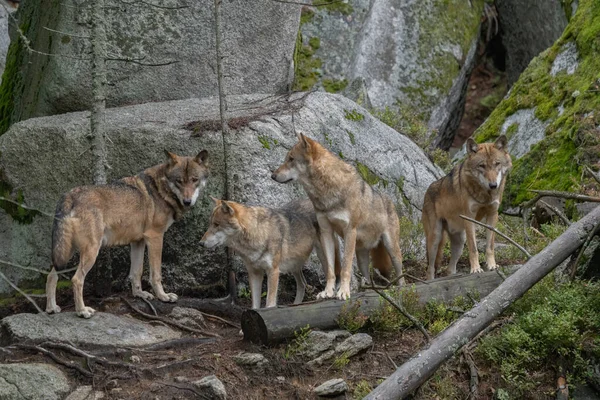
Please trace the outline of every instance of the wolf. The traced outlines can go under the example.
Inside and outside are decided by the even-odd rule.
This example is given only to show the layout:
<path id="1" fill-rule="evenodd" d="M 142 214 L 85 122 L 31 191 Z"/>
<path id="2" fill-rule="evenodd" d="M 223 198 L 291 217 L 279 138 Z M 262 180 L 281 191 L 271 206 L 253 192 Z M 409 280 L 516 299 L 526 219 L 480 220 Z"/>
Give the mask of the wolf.
<path id="1" fill-rule="evenodd" d="M 133 295 L 151 300 L 154 295 L 142 290 L 141 283 L 145 247 L 148 247 L 151 285 L 157 298 L 165 302 L 176 302 L 177 294 L 165 292 L 162 285 L 161 260 L 164 234 L 174 221 L 180 219 L 183 213 L 194 205 L 204 189 L 209 175 L 207 150 L 202 150 L 194 157 L 184 157 L 166 151 L 167 162 L 147 169 L 135 176 L 123 178 L 113 183 L 105 185 L 76 187 L 62 196 L 57 206 L 52 231 L 52 268 L 46 282 L 47 313 L 58 313 L 61 309 L 56 303 L 57 272 L 63 268 L 78 250 L 81 258 L 72 279 L 76 314 L 81 317 L 89 318 L 96 312 L 93 308 L 85 306 L 83 299 L 84 278 L 96 261 L 100 248 L 104 246 L 131 245 L 131 260 L 130 277 Z"/>
<path id="2" fill-rule="evenodd" d="M 294 304 L 301 303 L 304 298 L 306 283 L 302 270 L 314 247 L 322 263 L 325 259 L 319 239 L 319 230 L 314 209 L 311 202 L 307 199 L 293 201 L 278 209 L 255 206 L 248 206 L 231 201 L 213 199 L 215 206 L 207 230 L 199 243 L 207 249 L 222 245 L 228 246 L 241 256 L 248 271 L 253 310 L 260 308 L 263 277 L 267 273 L 267 292 L 266 307 L 275 307 L 277 303 L 278 282 L 280 273 L 292 273 L 296 282 L 296 293 Z M 339 274 L 339 266 L 339 253 L 336 259 L 336 268 Z M 336 254 L 340 250 L 335 246 Z"/>
<path id="3" fill-rule="evenodd" d="M 398 277 L 402 276 L 402 256 L 399 244 L 399 222 L 393 201 L 387 196 L 370 187 L 360 176 L 355 168 L 340 159 L 316 141 L 298 132 L 298 141 L 288 153 L 282 165 L 273 172 L 272 179 L 280 183 L 287 183 L 298 180 L 312 202 L 316 212 L 321 240 L 326 259 L 327 283 L 325 289 L 316 297 L 321 298 L 334 298 L 335 276 L 333 271 L 335 234 L 343 238 L 344 244 L 343 262 L 341 268 L 340 285 L 335 297 L 344 300 L 350 298 L 350 282 L 352 271 L 352 263 L 355 251 L 359 268 L 366 283 L 370 284 L 369 265 L 369 255 L 373 260 L 373 264 L 387 279 L 392 275 L 392 264 Z"/>
<path id="4" fill-rule="evenodd" d="M 479 262 L 479 255 L 476 245 L 475 224 L 461 218 L 461 214 L 481 221 L 485 219 L 488 224 L 495 227 L 498 219 L 498 209 L 501 202 L 507 175 L 512 167 L 511 158 L 507 151 L 507 137 L 503 134 L 493 143 L 477 144 L 471 137 L 466 142 L 467 156 L 463 162 L 452 169 L 448 175 L 431 184 L 425 194 L 422 215 L 422 220 L 425 233 L 428 264 L 427 279 L 434 279 L 435 271 L 439 269 L 442 259 L 442 254 L 447 235 L 451 244 L 451 257 L 449 265 L 449 274 L 455 274 L 457 261 L 462 253 L 466 241 L 469 251 L 470 273 L 482 272 Z M 489 269 L 497 268 L 494 253 L 494 232 L 487 230 L 486 263 Z"/>

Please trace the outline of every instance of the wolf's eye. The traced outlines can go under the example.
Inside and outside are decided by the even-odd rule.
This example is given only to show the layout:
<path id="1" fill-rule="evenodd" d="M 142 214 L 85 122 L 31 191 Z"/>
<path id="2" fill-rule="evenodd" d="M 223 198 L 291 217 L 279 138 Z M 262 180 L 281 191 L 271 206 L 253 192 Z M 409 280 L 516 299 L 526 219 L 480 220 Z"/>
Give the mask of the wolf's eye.
<path id="1" fill-rule="evenodd" d="M 184 181 L 180 178 L 176 179 L 176 181 L 178 184 L 182 184 L 183 182 Z"/>
<path id="2" fill-rule="evenodd" d="M 485 169 L 485 164 L 480 164 L 479 163 L 478 168 L 483 169 Z"/>
<path id="3" fill-rule="evenodd" d="M 194 177 L 191 179 L 193 183 L 196 183 L 200 180 L 196 177 Z"/>
<path id="4" fill-rule="evenodd" d="M 495 162 L 494 165 L 496 167 L 500 166 L 501 163 L 499 162 Z"/>
<path id="5" fill-rule="evenodd" d="M 213 222 L 213 226 L 215 227 L 219 227 L 219 224 L 215 222 L 214 224 Z"/>
<path id="6" fill-rule="evenodd" d="M 290 162 L 293 162 L 294 160 L 294 158 L 290 156 L 289 159 Z"/>

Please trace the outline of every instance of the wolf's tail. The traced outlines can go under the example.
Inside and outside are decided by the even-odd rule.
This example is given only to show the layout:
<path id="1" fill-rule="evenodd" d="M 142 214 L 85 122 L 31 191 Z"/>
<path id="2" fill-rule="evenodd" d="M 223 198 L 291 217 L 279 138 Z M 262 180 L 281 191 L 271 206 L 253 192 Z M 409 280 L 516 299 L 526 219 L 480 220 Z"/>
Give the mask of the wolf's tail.
<path id="1" fill-rule="evenodd" d="M 66 193 L 60 200 L 57 206 L 54 219 L 52 231 L 52 263 L 55 268 L 59 270 L 66 265 L 73 255 L 73 230 L 69 215 L 71 213 L 73 206 L 72 198 Z"/>
<path id="2" fill-rule="evenodd" d="M 386 279 L 390 279 L 392 275 L 392 262 L 387 250 L 384 245 L 382 239 L 377 246 L 373 249 L 370 252 L 373 267 L 379 270 L 379 271 Z"/>

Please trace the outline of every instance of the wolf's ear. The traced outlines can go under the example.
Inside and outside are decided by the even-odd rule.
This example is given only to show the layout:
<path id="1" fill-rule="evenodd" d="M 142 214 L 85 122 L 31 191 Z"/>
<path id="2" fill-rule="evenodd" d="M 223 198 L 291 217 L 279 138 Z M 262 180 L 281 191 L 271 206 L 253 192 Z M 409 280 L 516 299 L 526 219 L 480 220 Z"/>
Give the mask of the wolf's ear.
<path id="1" fill-rule="evenodd" d="M 494 144 L 495 147 L 500 150 L 505 150 L 507 145 L 507 138 L 504 134 L 497 138 L 497 139 Z"/>
<path id="2" fill-rule="evenodd" d="M 221 203 L 222 211 L 228 214 L 233 215 L 234 213 L 234 209 L 229 205 L 227 201 L 222 201 Z"/>
<path id="3" fill-rule="evenodd" d="M 308 149 L 310 147 L 310 143 L 309 142 L 307 139 L 302 133 L 298 132 L 297 135 L 297 136 L 299 143 L 301 143 L 305 149 Z"/>
<path id="4" fill-rule="evenodd" d="M 194 159 L 194 161 L 198 163 L 199 164 L 207 164 L 208 156 L 208 151 L 204 149 L 198 153 Z"/>
<path id="5" fill-rule="evenodd" d="M 170 165 L 174 165 L 177 161 L 177 155 L 166 150 L 164 150 L 166 157 L 167 155 L 167 160 Z"/>
<path id="6" fill-rule="evenodd" d="M 472 138 L 468 138 L 466 144 L 467 152 L 470 153 L 475 153 L 478 151 L 479 147 L 479 146 Z"/>
<path id="7" fill-rule="evenodd" d="M 221 201 L 221 200 L 216 198 L 212 196 L 209 196 L 211 200 L 212 200 L 216 207 L 217 206 L 218 206 Z"/>

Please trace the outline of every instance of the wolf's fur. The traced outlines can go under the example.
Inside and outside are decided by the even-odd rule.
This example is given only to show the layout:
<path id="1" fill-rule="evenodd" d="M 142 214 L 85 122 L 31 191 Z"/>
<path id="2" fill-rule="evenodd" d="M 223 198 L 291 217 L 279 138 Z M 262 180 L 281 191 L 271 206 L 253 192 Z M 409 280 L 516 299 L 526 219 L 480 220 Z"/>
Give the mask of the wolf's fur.
<path id="1" fill-rule="evenodd" d="M 164 301 L 177 301 L 177 295 L 165 292 L 161 282 L 161 259 L 164 234 L 173 222 L 181 217 L 184 211 L 194 205 L 205 185 L 208 176 L 207 151 L 203 150 L 195 157 L 183 157 L 167 152 L 168 162 L 147 169 L 135 176 L 124 178 L 114 183 L 106 185 L 76 187 L 62 197 L 58 204 L 52 231 L 52 270 L 48 277 L 46 286 L 47 304 L 46 309 L 48 313 L 60 312 L 55 299 L 57 273 L 68 263 L 75 251 L 79 251 L 80 261 L 75 274 L 72 279 L 77 316 L 89 318 L 94 314 L 94 309 L 84 306 L 83 297 L 84 278 L 94 264 L 101 246 L 131 245 L 131 262 L 130 277 L 134 296 L 152 299 L 153 295 L 141 289 L 141 278 L 143 270 L 144 248 L 149 247 L 150 279 L 155 296 Z"/>
<path id="2" fill-rule="evenodd" d="M 460 218 L 461 214 L 481 221 L 485 219 L 489 225 L 495 226 L 498 219 L 498 208 L 501 202 L 507 174 L 512 167 L 510 155 L 506 152 L 507 139 L 503 134 L 493 143 L 477 144 L 471 137 L 467 142 L 467 159 L 456 167 L 446 176 L 431 184 L 425 194 L 422 218 L 426 239 L 428 262 L 428 279 L 433 279 L 436 271 L 440 267 L 446 236 L 449 236 L 451 244 L 451 258 L 449 266 L 449 274 L 456 274 L 456 264 L 467 241 L 471 273 L 481 272 L 475 236 L 475 224 Z M 494 233 L 487 230 L 486 259 L 487 267 L 492 270 L 497 267 L 494 254 Z"/>
<path id="3" fill-rule="evenodd" d="M 299 180 L 315 207 L 322 242 L 327 262 L 326 274 L 327 280 L 325 290 L 318 295 L 319 299 L 334 297 L 335 277 L 332 266 L 335 237 L 334 232 L 344 239 L 344 252 L 340 286 L 336 296 L 340 299 L 350 298 L 350 282 L 352 271 L 352 260 L 356 251 L 358 266 L 365 280 L 369 283 L 369 253 L 373 259 L 373 265 L 386 277 L 390 278 L 392 263 L 398 276 L 402 274 L 402 257 L 399 245 L 399 223 L 394 204 L 389 197 L 373 189 L 361 178 L 356 169 L 338 158 L 316 141 L 299 134 L 297 143 L 289 152 L 283 164 L 273 173 L 272 178 L 281 183 Z"/>
<path id="4" fill-rule="evenodd" d="M 306 284 L 302 269 L 314 247 L 323 263 L 324 259 L 319 240 L 317 219 L 312 205 L 309 199 L 291 202 L 278 209 L 243 205 L 235 202 L 213 199 L 215 205 L 208 228 L 201 241 L 202 245 L 208 248 L 224 245 L 228 246 L 241 256 L 248 271 L 253 309 L 260 308 L 263 277 L 267 273 L 267 292 L 266 307 L 273 307 L 277 305 L 277 293 L 280 272 L 293 274 L 297 287 L 294 305 L 303 301 Z"/>

